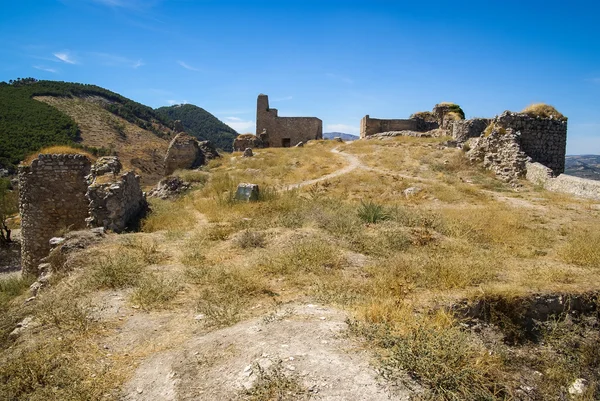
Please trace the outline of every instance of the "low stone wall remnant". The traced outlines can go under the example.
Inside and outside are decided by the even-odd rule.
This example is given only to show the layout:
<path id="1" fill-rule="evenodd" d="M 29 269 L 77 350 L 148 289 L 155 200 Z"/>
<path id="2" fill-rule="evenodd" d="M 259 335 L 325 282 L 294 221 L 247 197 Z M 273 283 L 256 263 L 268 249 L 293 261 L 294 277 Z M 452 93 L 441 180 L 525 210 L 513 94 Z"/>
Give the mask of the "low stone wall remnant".
<path id="1" fill-rule="evenodd" d="M 553 177 L 553 173 L 551 169 L 539 163 L 527 163 L 526 167 L 527 171 L 526 176 L 527 180 L 541 186 L 546 189 L 555 192 L 571 194 L 579 197 L 596 200 L 600 200 L 600 181 L 593 180 L 562 174 L 557 177 Z"/>

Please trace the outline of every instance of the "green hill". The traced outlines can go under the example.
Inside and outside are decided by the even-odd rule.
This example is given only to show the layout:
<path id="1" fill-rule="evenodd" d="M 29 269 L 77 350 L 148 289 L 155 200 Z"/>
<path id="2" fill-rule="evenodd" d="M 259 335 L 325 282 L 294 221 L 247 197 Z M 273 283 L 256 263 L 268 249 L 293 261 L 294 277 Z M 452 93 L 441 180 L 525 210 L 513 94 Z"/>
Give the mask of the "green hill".
<path id="1" fill-rule="evenodd" d="M 201 140 L 209 140 L 218 148 L 231 152 L 233 149 L 233 140 L 237 137 L 238 133 L 205 110 L 197 106 L 189 104 L 178 105 L 167 107 L 163 107 L 156 109 L 158 114 L 169 118 L 173 120 L 180 120 L 185 128 L 186 132 Z"/>
<path id="2" fill-rule="evenodd" d="M 39 81 L 33 78 L 25 78 L 7 82 L 0 82 L 0 167 L 12 168 L 28 154 L 46 146 L 58 144 L 75 144 L 81 142 L 80 130 L 76 122 L 70 117 L 56 108 L 34 99 L 37 96 L 49 96 L 61 98 L 97 98 L 104 109 L 160 137 L 165 135 L 164 126 L 171 126 L 172 122 L 166 116 L 158 114 L 151 108 L 138 103 L 103 88 L 93 85 L 55 81 Z"/>

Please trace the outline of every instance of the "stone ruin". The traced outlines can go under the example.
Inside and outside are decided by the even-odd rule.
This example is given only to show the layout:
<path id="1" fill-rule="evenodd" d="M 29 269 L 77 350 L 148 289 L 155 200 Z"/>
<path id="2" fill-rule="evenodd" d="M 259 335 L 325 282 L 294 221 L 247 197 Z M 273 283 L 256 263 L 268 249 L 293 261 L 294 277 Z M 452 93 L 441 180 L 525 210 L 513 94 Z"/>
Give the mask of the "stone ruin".
<path id="1" fill-rule="evenodd" d="M 405 133 L 409 136 L 422 136 L 416 134 L 430 132 L 448 126 L 450 120 L 446 116 L 453 110 L 450 105 L 439 104 L 434 107 L 433 112 L 419 113 L 413 114 L 409 119 L 375 119 L 367 115 L 361 120 L 360 127 L 360 139 L 365 138 L 384 133 Z M 428 114 L 430 118 L 425 118 L 422 114 Z"/>
<path id="2" fill-rule="evenodd" d="M 255 135 L 247 133 L 249 134 L 242 134 L 237 137 L 236 138 L 233 143 L 233 147 L 234 151 L 244 151 L 249 148 L 252 149 L 262 148 L 266 147 L 265 142 L 261 139 Z M 266 139 L 266 134 L 261 135 Z"/>
<path id="3" fill-rule="evenodd" d="M 146 209 L 145 196 L 141 190 L 138 176 L 130 172 L 119 176 L 120 163 L 116 157 L 103 157 L 93 166 L 86 156 L 78 154 L 40 154 L 31 164 L 18 166 L 19 192 L 19 206 L 22 222 L 21 238 L 22 270 L 24 275 L 38 275 L 37 266 L 50 250 L 49 239 L 65 232 L 83 229 L 87 226 L 101 226 L 117 232 L 121 231 Z"/>
<path id="4" fill-rule="evenodd" d="M 205 164 L 210 160 L 220 157 L 220 156 L 210 141 L 199 141 L 194 137 L 181 131 L 170 143 L 165 158 L 165 175 L 169 175 L 178 169 L 192 169 L 197 168 Z"/>
<path id="5" fill-rule="evenodd" d="M 322 120 L 314 117 L 278 117 L 278 110 L 269 107 L 268 95 L 260 94 L 257 99 L 256 137 L 261 141 L 264 147 L 290 147 L 294 146 L 300 142 L 306 142 L 310 140 L 322 139 Z"/>

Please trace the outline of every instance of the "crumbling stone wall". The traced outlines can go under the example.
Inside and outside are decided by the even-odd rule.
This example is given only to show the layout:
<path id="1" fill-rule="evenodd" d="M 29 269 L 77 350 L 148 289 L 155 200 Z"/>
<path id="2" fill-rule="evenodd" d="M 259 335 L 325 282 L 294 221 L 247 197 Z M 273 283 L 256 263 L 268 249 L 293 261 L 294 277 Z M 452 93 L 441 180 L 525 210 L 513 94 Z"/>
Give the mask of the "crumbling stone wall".
<path id="1" fill-rule="evenodd" d="M 499 128 L 494 128 L 489 136 L 482 136 L 478 138 L 472 138 L 468 143 L 471 149 L 467 153 L 467 157 L 473 162 L 482 162 L 484 167 L 493 171 L 501 180 L 518 186 L 518 179 L 524 177 L 526 172 L 526 163 L 531 160 L 521 149 L 519 142 L 519 134 L 510 129 L 506 130 Z"/>
<path id="2" fill-rule="evenodd" d="M 492 121 L 496 126 L 521 132 L 519 142 L 522 150 L 531 158 L 533 162 L 538 162 L 550 168 L 555 176 L 564 172 L 565 162 L 567 131 L 567 123 L 566 119 L 533 117 L 525 114 L 517 113 L 506 111 Z"/>
<path id="3" fill-rule="evenodd" d="M 269 108 L 268 95 L 260 94 L 257 100 L 257 111 L 256 134 L 263 142 L 265 146 L 276 147 L 289 147 L 294 146 L 300 142 L 305 142 L 316 139 L 322 139 L 322 121 L 314 117 L 279 117 L 277 109 Z"/>
<path id="4" fill-rule="evenodd" d="M 127 228 L 128 224 L 136 220 L 147 208 L 147 202 L 143 192 L 140 186 L 140 177 L 130 171 L 119 176 L 109 173 L 98 177 L 94 177 L 93 181 L 87 190 L 86 196 L 89 200 L 89 213 L 90 217 L 86 220 L 91 227 L 100 227 L 117 232 L 121 232 Z"/>
<path id="5" fill-rule="evenodd" d="M 546 189 L 551 191 L 571 194 L 580 197 L 597 200 L 600 200 L 600 181 L 593 180 L 562 174 L 557 177 L 553 177 L 553 171 L 549 168 L 539 163 L 526 163 L 526 180 L 542 186 Z"/>
<path id="6" fill-rule="evenodd" d="M 490 123 L 491 123 L 492 119 L 479 118 L 469 119 L 470 120 L 453 121 L 451 125 L 451 135 L 457 143 L 464 143 L 469 139 L 479 137 L 485 130 Z"/>
<path id="7" fill-rule="evenodd" d="M 37 275 L 37 267 L 41 259 L 47 255 L 50 249 L 49 240 L 60 231 L 66 229 L 75 230 L 84 228 L 86 224 L 85 220 L 88 215 L 88 201 L 85 196 L 87 185 L 86 176 L 90 173 L 91 162 L 86 156 L 74 154 L 62 155 L 41 155 L 28 166 L 19 166 L 18 170 L 19 184 L 19 207 L 22 219 L 21 227 L 22 245 L 22 268 L 24 274 Z"/>
<path id="8" fill-rule="evenodd" d="M 416 119 L 377 119 L 371 118 L 368 114 L 361 120 L 360 133 L 360 138 L 364 138 L 379 133 L 386 132 L 409 131 L 417 131 L 418 125 Z"/>
<path id="9" fill-rule="evenodd" d="M 204 164 L 205 160 L 204 155 L 199 146 L 197 139 L 185 133 L 179 133 L 171 142 L 168 148 L 165 158 L 165 174 L 168 175 L 172 174 L 176 169 L 189 169 L 196 168 Z"/>
<path id="10" fill-rule="evenodd" d="M 242 134 L 235 138 L 233 143 L 233 147 L 234 151 L 243 151 L 248 148 L 254 149 L 259 148 L 264 148 L 265 146 L 264 142 L 258 137 L 252 134 Z"/>

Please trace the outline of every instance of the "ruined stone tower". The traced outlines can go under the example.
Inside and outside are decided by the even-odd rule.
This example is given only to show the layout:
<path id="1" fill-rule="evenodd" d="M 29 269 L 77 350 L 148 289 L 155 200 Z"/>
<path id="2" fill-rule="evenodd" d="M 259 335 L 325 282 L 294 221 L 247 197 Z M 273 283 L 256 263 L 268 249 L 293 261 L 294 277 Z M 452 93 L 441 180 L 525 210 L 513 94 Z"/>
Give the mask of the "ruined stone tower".
<path id="1" fill-rule="evenodd" d="M 256 136 L 265 142 L 266 146 L 275 147 L 287 147 L 294 146 L 300 142 L 306 142 L 309 140 L 322 139 L 322 121 L 314 117 L 279 117 L 277 109 L 269 108 L 268 95 L 260 94 L 257 100 L 257 109 Z"/>
<path id="2" fill-rule="evenodd" d="M 41 258 L 45 257 L 50 250 L 49 239 L 65 231 L 85 228 L 88 215 L 88 201 L 85 195 L 88 185 L 85 177 L 90 173 L 91 163 L 87 157 L 77 154 L 41 154 L 29 165 L 19 166 L 19 206 L 22 219 L 22 268 L 25 275 L 38 275 L 37 268 Z"/>

